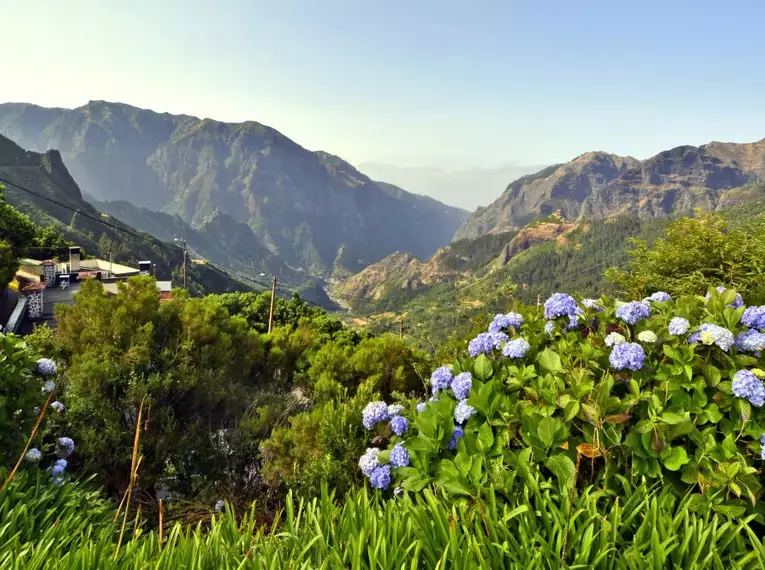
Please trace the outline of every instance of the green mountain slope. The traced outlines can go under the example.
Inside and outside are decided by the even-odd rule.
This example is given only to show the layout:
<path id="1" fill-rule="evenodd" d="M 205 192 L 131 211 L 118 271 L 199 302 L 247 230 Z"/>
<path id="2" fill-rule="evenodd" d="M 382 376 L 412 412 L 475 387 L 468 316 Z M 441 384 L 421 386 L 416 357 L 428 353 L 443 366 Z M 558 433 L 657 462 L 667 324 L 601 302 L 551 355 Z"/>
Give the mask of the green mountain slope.
<path id="1" fill-rule="evenodd" d="M 175 278 L 176 284 L 180 284 L 180 271 L 183 261 L 182 249 L 174 244 L 163 245 L 148 234 L 141 235 L 136 229 L 112 217 L 106 218 L 95 208 L 83 200 L 79 187 L 69 173 L 57 151 L 49 151 L 44 154 L 26 151 L 9 139 L 0 135 L 0 177 L 11 184 L 5 184 L 7 202 L 29 216 L 36 225 L 43 227 L 53 227 L 67 239 L 79 245 L 89 254 L 107 258 L 112 254 L 114 261 L 135 266 L 140 260 L 150 260 L 155 263 L 158 278 Z M 250 288 L 209 267 L 192 265 L 189 269 L 189 284 L 192 291 L 222 292 L 248 289 Z M 96 220 L 101 220 L 128 231 L 121 231 L 103 224 Z M 24 191 L 13 185 L 17 184 L 33 193 Z"/>
<path id="2" fill-rule="evenodd" d="M 344 275 L 355 272 L 397 250 L 409 251 L 426 258 L 448 242 L 469 213 L 398 189 L 382 187 L 339 158 L 326 153 L 308 151 L 274 129 L 255 122 L 232 124 L 186 116 L 162 114 L 117 103 L 93 101 L 74 110 L 47 109 L 25 104 L 0 104 L 0 132 L 33 150 L 59 149 L 65 162 L 86 193 L 102 201 L 126 200 L 134 205 L 178 215 L 198 230 L 218 211 L 251 228 L 261 244 L 291 266 L 317 276 Z"/>

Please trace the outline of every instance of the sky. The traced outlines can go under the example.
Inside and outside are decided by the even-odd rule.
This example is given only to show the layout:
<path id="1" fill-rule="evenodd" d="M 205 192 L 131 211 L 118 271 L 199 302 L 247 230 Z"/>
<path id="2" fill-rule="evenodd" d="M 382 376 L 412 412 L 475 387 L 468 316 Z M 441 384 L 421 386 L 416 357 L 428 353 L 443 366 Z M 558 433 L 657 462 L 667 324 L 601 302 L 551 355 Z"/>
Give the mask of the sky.
<path id="1" fill-rule="evenodd" d="M 534 165 L 564 162 L 591 149 L 644 158 L 673 146 L 718 140 L 748 142 L 765 138 L 765 44 L 761 39 L 765 2 L 694 0 L 587 1 L 557 0 L 114 0 L 0 0 L 0 101 L 25 101 L 47 106 L 76 107 L 96 98 L 228 121 L 254 120 L 270 125 L 309 149 L 332 152 L 355 164 L 371 161 L 404 167 L 432 166 L 444 169 L 492 168 L 509 162 Z"/>

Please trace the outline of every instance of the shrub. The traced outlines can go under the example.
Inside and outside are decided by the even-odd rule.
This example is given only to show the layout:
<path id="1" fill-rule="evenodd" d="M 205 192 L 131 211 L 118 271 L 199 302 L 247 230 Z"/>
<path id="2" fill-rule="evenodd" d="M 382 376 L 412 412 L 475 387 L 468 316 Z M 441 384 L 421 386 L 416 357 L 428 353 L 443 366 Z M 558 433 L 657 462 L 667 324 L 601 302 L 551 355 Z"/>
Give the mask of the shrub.
<path id="1" fill-rule="evenodd" d="M 763 371 L 757 368 L 765 336 L 745 325 L 765 326 L 758 317 L 765 309 L 738 306 L 736 292 L 711 290 L 707 296 L 664 301 L 647 299 L 631 304 L 586 300 L 581 306 L 568 296 L 555 295 L 545 304 L 544 315 L 536 308 L 523 309 L 524 322 L 518 327 L 485 334 L 471 343 L 475 358 L 463 358 L 433 373 L 433 399 L 412 417 L 412 430 L 379 454 L 377 461 L 382 467 L 390 460 L 393 447 L 401 442 L 408 451 L 411 465 L 392 469 L 394 485 L 417 492 L 434 482 L 453 495 L 476 496 L 493 484 L 500 493 L 517 469 L 526 469 L 530 461 L 566 488 L 597 478 L 610 488 L 623 476 L 639 480 L 660 480 L 682 492 L 696 489 L 720 512 L 740 514 L 755 506 L 760 488 L 756 466 L 764 454 L 761 438 L 765 432 Z M 470 375 L 471 387 L 466 401 L 455 398 L 456 376 Z"/>

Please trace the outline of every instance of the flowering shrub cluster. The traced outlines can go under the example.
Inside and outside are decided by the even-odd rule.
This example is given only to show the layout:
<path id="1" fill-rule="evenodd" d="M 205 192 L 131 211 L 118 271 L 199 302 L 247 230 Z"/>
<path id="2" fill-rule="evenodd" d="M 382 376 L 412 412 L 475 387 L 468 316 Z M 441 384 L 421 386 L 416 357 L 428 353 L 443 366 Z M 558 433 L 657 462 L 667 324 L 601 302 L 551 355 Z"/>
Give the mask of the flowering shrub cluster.
<path id="1" fill-rule="evenodd" d="M 363 414 L 367 430 L 387 422 L 395 434 L 386 450 L 369 448 L 358 463 L 374 488 L 417 491 L 433 483 L 456 495 L 478 495 L 491 484 L 499 490 L 534 461 L 563 487 L 575 486 L 585 468 L 588 481 L 600 476 L 607 486 L 623 476 L 671 481 L 677 489 L 695 488 L 716 509 L 736 514 L 754 505 L 760 491 L 758 470 L 765 457 L 765 364 L 760 363 L 765 344 L 765 307 L 745 307 L 738 294 L 720 287 L 703 297 L 672 298 L 660 291 L 643 300 L 624 303 L 605 298 L 577 300 L 558 292 L 545 301 L 543 315 L 535 306 L 495 317 L 487 331 L 468 343 L 470 357 L 436 369 L 430 379 L 432 398 L 412 406 L 410 420 L 405 420 L 400 408 L 394 412 L 383 402 L 371 402 Z M 394 430 L 394 418 L 404 419 L 406 430 Z"/>
<path id="2" fill-rule="evenodd" d="M 12 465 L 17 461 L 25 446 L 42 411 L 41 407 L 56 388 L 55 377 L 58 372 L 57 364 L 49 358 L 33 359 L 27 346 L 18 336 L 0 334 L 0 417 L 7 421 L 1 422 L 0 439 L 5 451 L 3 464 Z M 45 452 L 49 452 L 50 464 L 45 467 L 54 481 L 61 481 L 68 463 L 66 458 L 74 452 L 75 444 L 71 438 L 65 436 L 56 438 L 52 443 L 29 447 L 24 457 L 28 464 L 41 465 L 45 463 Z M 42 442 L 47 441 L 50 433 L 57 428 L 58 418 L 54 417 L 52 421 L 45 422 L 36 439 Z M 64 413 L 65 405 L 58 401 L 54 401 L 49 404 L 49 411 L 58 416 Z"/>

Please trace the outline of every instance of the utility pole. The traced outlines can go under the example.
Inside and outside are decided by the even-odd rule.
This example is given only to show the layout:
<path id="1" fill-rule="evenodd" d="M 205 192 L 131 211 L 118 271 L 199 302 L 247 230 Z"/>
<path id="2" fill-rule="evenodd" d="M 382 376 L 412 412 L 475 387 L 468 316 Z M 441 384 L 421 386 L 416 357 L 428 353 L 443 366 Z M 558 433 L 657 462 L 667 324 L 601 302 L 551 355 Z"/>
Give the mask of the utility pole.
<path id="1" fill-rule="evenodd" d="M 185 240 L 182 241 L 183 249 L 183 284 L 184 290 L 187 286 L 187 245 Z"/>
<path id="2" fill-rule="evenodd" d="M 401 339 L 403 339 L 404 327 L 404 322 L 403 315 L 400 319 L 399 324 L 399 335 Z"/>
<path id="3" fill-rule="evenodd" d="M 273 324 L 273 317 L 275 305 L 276 294 L 277 278 L 274 276 L 272 280 L 270 307 L 268 326 L 268 333 L 270 334 L 272 330 Z"/>

